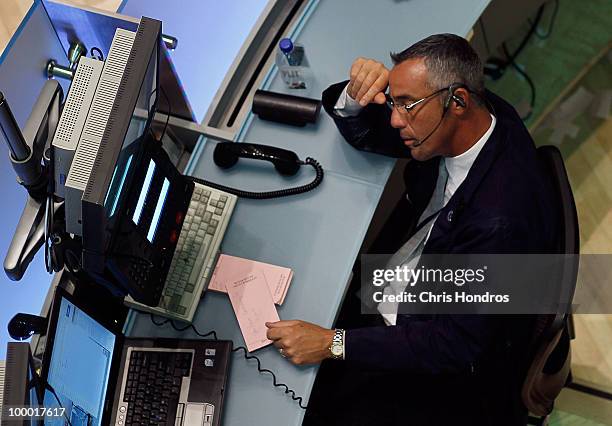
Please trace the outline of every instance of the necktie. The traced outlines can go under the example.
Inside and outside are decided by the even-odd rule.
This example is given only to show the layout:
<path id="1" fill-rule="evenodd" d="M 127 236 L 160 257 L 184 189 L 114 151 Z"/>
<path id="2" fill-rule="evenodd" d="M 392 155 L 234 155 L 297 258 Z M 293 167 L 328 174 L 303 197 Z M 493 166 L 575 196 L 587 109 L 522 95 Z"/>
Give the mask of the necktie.
<path id="1" fill-rule="evenodd" d="M 448 172 L 446 168 L 444 158 L 440 159 L 438 178 L 430 201 L 420 217 L 417 227 L 417 230 L 407 242 L 393 255 L 387 264 L 387 269 L 395 270 L 396 266 L 411 268 L 415 267 L 422 253 L 427 237 L 438 214 L 444 205 L 444 201 L 445 189 L 448 178 Z M 378 309 L 388 323 L 395 323 L 397 309 L 396 308 L 397 304 L 385 303 L 383 302 L 379 304 Z M 401 281 L 396 281 L 392 282 L 387 282 L 383 288 L 383 294 L 398 294 L 402 292 L 408 283 Z"/>
<path id="2" fill-rule="evenodd" d="M 417 227 L 421 226 L 412 236 L 392 257 L 388 263 L 388 266 L 393 267 L 404 264 L 418 253 L 419 256 L 431 227 L 427 225 L 435 221 L 435 217 L 429 217 L 441 210 L 444 205 L 444 196 L 446 184 L 448 178 L 448 174 L 443 157 L 441 158 L 439 168 L 438 177 L 435 188 L 429 203 L 420 217 Z M 426 224 L 422 222 L 429 219 Z"/>

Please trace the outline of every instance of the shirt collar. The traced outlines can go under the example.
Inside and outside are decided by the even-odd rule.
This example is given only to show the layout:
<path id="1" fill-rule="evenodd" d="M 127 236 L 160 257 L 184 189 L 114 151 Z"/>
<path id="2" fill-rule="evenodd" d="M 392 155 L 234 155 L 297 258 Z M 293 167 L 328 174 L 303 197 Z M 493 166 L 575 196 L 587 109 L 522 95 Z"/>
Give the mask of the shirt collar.
<path id="1" fill-rule="evenodd" d="M 496 118 L 491 114 L 492 121 L 488 129 L 480 139 L 465 152 L 454 157 L 445 157 L 445 164 L 450 180 L 459 184 L 465 179 L 472 165 L 476 159 L 479 153 L 492 133 L 496 123 Z"/>

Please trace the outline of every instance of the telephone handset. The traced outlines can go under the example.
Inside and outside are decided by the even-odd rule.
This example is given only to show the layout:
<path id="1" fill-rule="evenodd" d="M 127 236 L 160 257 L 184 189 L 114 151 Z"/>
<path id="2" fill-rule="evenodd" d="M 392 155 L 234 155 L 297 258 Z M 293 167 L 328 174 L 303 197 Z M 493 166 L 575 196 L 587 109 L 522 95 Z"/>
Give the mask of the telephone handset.
<path id="1" fill-rule="evenodd" d="M 309 157 L 302 161 L 294 152 L 276 147 L 254 144 L 230 142 L 218 142 L 213 153 L 213 159 L 216 165 L 225 169 L 231 168 L 238 162 L 239 158 L 245 158 L 270 161 L 280 174 L 288 176 L 295 175 L 302 165 L 310 165 L 315 169 L 316 175 L 313 181 L 308 184 L 292 188 L 266 192 L 250 192 L 228 187 L 193 177 L 189 177 L 194 181 L 244 198 L 263 199 L 278 198 L 307 192 L 315 188 L 322 182 L 324 175 L 323 169 L 317 161 Z"/>
<path id="2" fill-rule="evenodd" d="M 304 164 L 294 152 L 276 147 L 255 144 L 222 142 L 224 143 L 218 143 L 214 151 L 213 158 L 217 166 L 225 169 L 230 168 L 235 165 L 240 157 L 245 158 L 265 160 L 271 162 L 280 174 L 289 176 L 294 175 L 298 172 L 300 166 Z"/>

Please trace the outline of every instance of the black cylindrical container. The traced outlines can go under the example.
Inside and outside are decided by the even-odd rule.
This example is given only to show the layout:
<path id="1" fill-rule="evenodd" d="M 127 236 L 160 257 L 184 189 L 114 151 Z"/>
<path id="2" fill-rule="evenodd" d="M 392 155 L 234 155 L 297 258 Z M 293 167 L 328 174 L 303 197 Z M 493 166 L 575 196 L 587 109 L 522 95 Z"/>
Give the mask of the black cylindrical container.
<path id="1" fill-rule="evenodd" d="M 262 119 L 272 121 L 298 126 L 304 126 L 308 123 L 315 123 L 319 113 L 321 106 L 320 100 L 313 99 L 261 90 L 256 90 L 253 100 L 252 111 Z"/>

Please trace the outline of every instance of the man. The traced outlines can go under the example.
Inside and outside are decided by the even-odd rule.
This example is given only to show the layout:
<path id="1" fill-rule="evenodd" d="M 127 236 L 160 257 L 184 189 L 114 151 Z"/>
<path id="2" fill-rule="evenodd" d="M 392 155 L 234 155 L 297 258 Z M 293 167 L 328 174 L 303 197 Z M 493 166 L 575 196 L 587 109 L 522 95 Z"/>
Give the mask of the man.
<path id="1" fill-rule="evenodd" d="M 330 86 L 323 95 L 323 105 L 348 143 L 360 150 L 396 157 L 411 157 L 404 174 L 407 192 L 381 234 L 383 253 L 395 251 L 400 264 L 418 265 L 421 255 L 437 253 L 549 253 L 554 243 L 551 193 L 538 165 L 534 143 L 512 106 L 484 89 L 482 65 L 476 53 L 463 38 L 448 33 L 428 37 L 392 57 L 394 67 L 388 71 L 382 63 L 359 57 L 351 66 L 350 81 Z M 314 421 L 323 424 L 412 424 L 423 425 L 470 424 L 525 424 L 525 411 L 520 401 L 520 388 L 525 369 L 524 358 L 531 331 L 529 318 L 476 315 L 443 315 L 411 316 L 382 311 L 374 326 L 341 330 L 328 330 L 307 322 L 291 320 L 268 323 L 268 336 L 286 359 L 296 364 L 318 363 L 327 358 L 345 359 L 328 365 L 332 378 L 327 380 L 327 396 L 318 402 Z M 409 239 L 403 238 L 407 228 Z"/>

